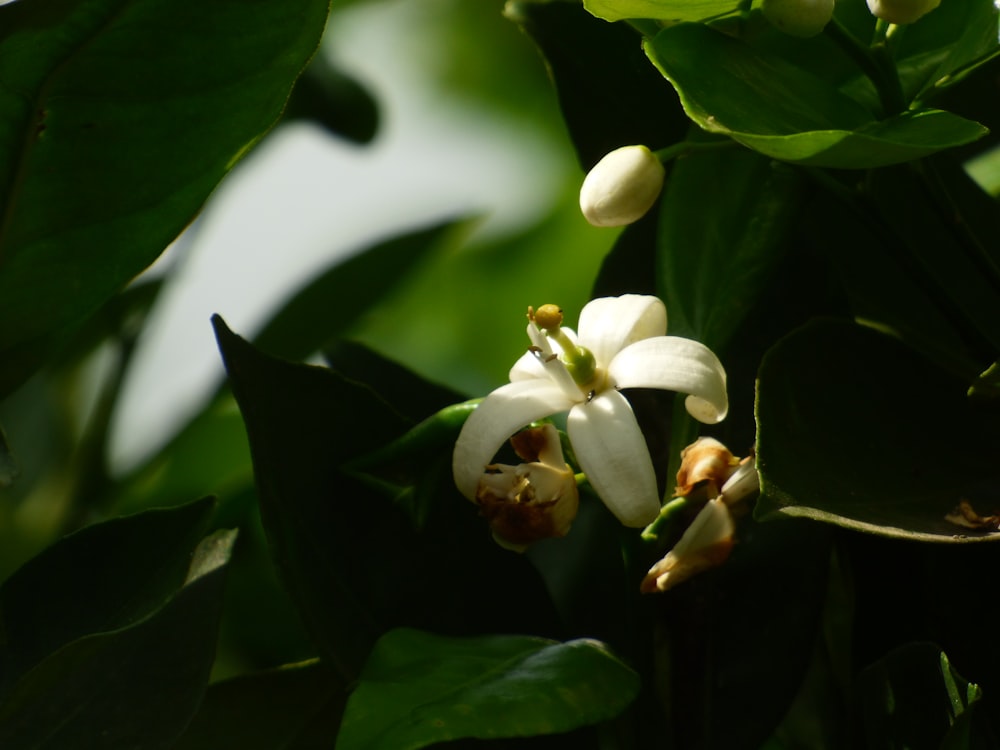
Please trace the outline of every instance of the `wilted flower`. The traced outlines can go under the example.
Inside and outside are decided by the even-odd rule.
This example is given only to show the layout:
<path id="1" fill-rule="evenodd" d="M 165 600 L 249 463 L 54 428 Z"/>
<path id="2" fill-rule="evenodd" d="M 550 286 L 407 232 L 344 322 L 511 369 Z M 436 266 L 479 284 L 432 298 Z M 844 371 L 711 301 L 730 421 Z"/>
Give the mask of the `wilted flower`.
<path id="1" fill-rule="evenodd" d="M 453 471 L 457 487 L 469 499 L 475 498 L 484 469 L 507 438 L 528 423 L 568 410 L 567 431 L 579 464 L 597 494 L 625 526 L 642 527 L 658 516 L 660 501 L 653 464 L 634 414 L 620 388 L 656 388 L 689 394 L 685 403 L 690 414 L 704 423 L 715 423 L 723 419 L 728 409 L 725 373 L 717 357 L 705 345 L 680 337 L 666 336 L 666 310 L 660 299 L 642 294 L 592 300 L 581 312 L 579 336 L 562 325 L 562 312 L 552 304 L 530 312 L 527 333 L 533 344 L 510 370 L 510 382 L 491 393 L 467 419 L 453 453 Z"/>
<path id="2" fill-rule="evenodd" d="M 674 547 L 650 569 L 640 586 L 642 593 L 663 592 L 705 570 L 719 566 L 727 559 L 733 546 L 734 523 L 729 508 L 720 496 L 719 498 L 708 501 Z"/>
<path id="3" fill-rule="evenodd" d="M 633 223 L 646 214 L 655 202 L 661 191 L 665 175 L 665 169 L 659 158 L 644 145 L 634 145 L 619 148 L 608 153 L 592 168 L 585 178 L 580 191 L 580 205 L 582 213 L 590 224 L 600 227 L 622 226 Z"/>
<path id="4" fill-rule="evenodd" d="M 939 6 L 941 0 L 867 0 L 868 6 L 873 15 L 894 24 L 909 24 L 913 23 Z"/>
<path id="5" fill-rule="evenodd" d="M 566 536 L 578 510 L 578 489 L 573 471 L 565 462 L 557 430 L 552 424 L 546 424 L 540 427 L 527 429 L 512 437 L 511 442 L 518 455 L 527 462 L 517 465 L 489 464 L 480 478 L 475 498 L 490 525 L 497 542 L 509 549 L 522 552 L 528 544 L 545 538 Z"/>
<path id="6" fill-rule="evenodd" d="M 793 36 L 805 38 L 814 36 L 822 32 L 833 16 L 835 0 L 763 0 L 761 10 L 766 19 L 780 31 Z"/>

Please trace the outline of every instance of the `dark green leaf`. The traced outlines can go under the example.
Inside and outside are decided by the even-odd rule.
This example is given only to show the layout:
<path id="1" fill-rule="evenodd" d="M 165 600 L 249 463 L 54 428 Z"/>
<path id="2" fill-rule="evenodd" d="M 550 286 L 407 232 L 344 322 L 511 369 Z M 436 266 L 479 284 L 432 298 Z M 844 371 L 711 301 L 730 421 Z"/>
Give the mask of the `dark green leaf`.
<path id="1" fill-rule="evenodd" d="M 321 716 L 327 731 L 324 742 L 315 746 L 330 746 L 335 735 L 346 698 L 346 691 L 335 671 L 317 660 L 260 673 L 243 676 L 210 685 L 196 717 L 172 750 L 217 750 L 230 747 L 242 750 L 276 750 L 295 747 L 295 742 L 307 732 L 315 732 L 314 721 Z"/>
<path id="2" fill-rule="evenodd" d="M 327 13 L 327 0 L 296 0 L 278 5 L 260 0 L 205 3 L 158 0 L 54 0 L 50 2 L 17 2 L 0 7 L 0 202 L 4 217 L 0 232 L 0 394 L 9 392 L 37 367 L 55 343 L 153 261 L 194 216 L 217 183 L 278 119 L 294 80 L 318 44 Z"/>
<path id="3" fill-rule="evenodd" d="M 225 567 L 236 532 L 219 532 L 197 548 L 187 582 L 170 600 L 146 617 L 119 629 L 84 636 L 53 652 L 20 679 L 0 705 L 0 745 L 9 750 L 28 750 L 99 747 L 138 750 L 169 747 L 194 715 L 205 689 L 214 655 Z"/>
<path id="4" fill-rule="evenodd" d="M 289 299 L 254 338 L 254 345 L 275 356 L 296 360 L 305 358 L 328 345 L 404 280 L 423 261 L 464 227 L 462 222 L 446 222 L 383 242 L 361 252 L 321 273 Z"/>
<path id="5" fill-rule="evenodd" d="M 376 102 L 371 93 L 353 78 L 347 75 L 330 63 L 326 55 L 317 53 L 296 84 L 283 114 L 285 120 L 304 119 L 315 123 L 333 133 L 359 143 L 369 143 L 374 137 L 378 128 L 379 113 Z"/>
<path id="6" fill-rule="evenodd" d="M 674 93 L 643 55 L 639 35 L 623 24 L 608 24 L 590 15 L 576 3 L 526 2 L 507 3 L 505 13 L 532 37 L 547 61 L 555 84 L 564 117 L 583 167 L 589 169 L 608 152 L 622 145 L 641 144 L 657 149 L 682 139 L 688 124 Z"/>
<path id="7" fill-rule="evenodd" d="M 727 135 L 748 147 L 773 158 L 815 166 L 860 169 L 908 161 L 945 149 L 974 141 L 988 132 L 982 125 L 944 111 L 924 109 L 907 112 L 884 120 L 876 120 L 871 112 L 823 78 L 780 57 L 699 24 L 682 24 L 664 29 L 645 45 L 647 54 L 678 91 L 687 115 L 706 131 Z"/>
<path id="8" fill-rule="evenodd" d="M 400 436 L 410 425 L 369 388 L 321 368 L 288 363 L 264 355 L 228 330 L 218 317 L 215 328 L 235 394 L 247 426 L 264 523 L 277 567 L 315 642 L 347 679 L 354 679 L 376 638 L 391 627 L 409 625 L 458 634 L 490 632 L 497 629 L 553 632 L 554 614 L 536 573 L 527 561 L 495 546 L 472 505 L 459 496 L 447 473 L 436 486 L 434 515 L 418 534 L 409 518 L 379 490 L 342 470 L 343 464 Z"/>
<path id="9" fill-rule="evenodd" d="M 858 679 L 857 689 L 869 748 L 897 747 L 958 750 L 975 747 L 970 742 L 970 720 L 974 706 L 981 697 L 980 687 L 966 680 L 953 669 L 945 653 L 930 643 L 918 643 L 899 649 L 862 672 Z"/>
<path id="10" fill-rule="evenodd" d="M 207 499 L 169 510 L 156 510 L 91 526 L 63 539 L 21 567 L 0 588 L 0 696 L 15 680 L 51 653 L 88 635 L 122 629 L 143 620 L 170 600 L 187 575 L 191 553 L 207 529 L 213 510 L 213 502 Z"/>
<path id="11" fill-rule="evenodd" d="M 359 685 L 350 696 L 336 747 L 342 750 L 414 750 L 442 741 L 465 737 L 488 739 L 559 733 L 616 717 L 633 699 L 639 690 L 638 676 L 597 641 L 579 640 L 562 643 L 523 636 L 492 636 L 473 638 L 447 638 L 409 629 L 396 629 L 382 636 L 362 671 Z"/>
<path id="12" fill-rule="evenodd" d="M 2 426 L 0 426 L 0 490 L 8 488 L 14 481 L 20 472 L 18 464 L 11 450 Z"/>
<path id="13" fill-rule="evenodd" d="M 759 373 L 757 410 L 758 430 L 758 465 L 763 490 L 755 513 L 762 518 L 779 515 L 807 517 L 881 535 L 942 542 L 1000 540 L 1000 534 L 967 528 L 944 519 L 964 499 L 984 517 L 1000 510 L 1000 499 L 995 492 L 997 467 L 990 457 L 1000 448 L 1000 432 L 994 411 L 982 408 L 966 398 L 968 383 L 956 379 L 889 336 L 847 322 L 821 321 L 804 327 L 777 344 L 765 358 Z"/>

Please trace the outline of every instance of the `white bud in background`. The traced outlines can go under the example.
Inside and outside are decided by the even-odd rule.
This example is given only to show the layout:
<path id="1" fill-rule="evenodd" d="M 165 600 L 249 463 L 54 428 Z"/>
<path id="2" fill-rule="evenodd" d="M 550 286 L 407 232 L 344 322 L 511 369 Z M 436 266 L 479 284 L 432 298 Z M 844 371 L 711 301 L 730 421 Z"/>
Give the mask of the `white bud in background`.
<path id="1" fill-rule="evenodd" d="M 657 156 L 644 145 L 632 145 L 619 148 L 605 155 L 587 174 L 580 191 L 580 205 L 582 213 L 590 224 L 600 227 L 613 227 L 631 224 L 646 214 L 656 201 L 662 189 L 665 175 L 665 169 Z"/>
<path id="2" fill-rule="evenodd" d="M 874 16 L 894 24 L 909 24 L 913 23 L 939 6 L 941 0 L 867 0 L 869 9 Z"/>
<path id="3" fill-rule="evenodd" d="M 832 18 L 834 9 L 834 0 L 763 0 L 761 10 L 766 19 L 777 29 L 789 35 L 806 38 L 818 35 Z"/>

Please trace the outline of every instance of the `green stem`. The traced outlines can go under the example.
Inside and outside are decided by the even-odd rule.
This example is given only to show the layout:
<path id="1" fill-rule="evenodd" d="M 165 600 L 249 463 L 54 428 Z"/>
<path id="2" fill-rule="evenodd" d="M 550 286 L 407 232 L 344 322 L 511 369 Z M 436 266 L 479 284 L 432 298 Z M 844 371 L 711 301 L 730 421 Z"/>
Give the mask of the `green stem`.
<path id="1" fill-rule="evenodd" d="M 729 138 L 715 141 L 682 141 L 658 150 L 653 153 L 663 164 L 675 159 L 693 153 L 731 149 L 741 145 Z"/>
<path id="2" fill-rule="evenodd" d="M 641 538 L 644 543 L 651 544 L 659 541 L 664 531 L 681 515 L 688 505 L 688 499 L 684 497 L 678 497 L 669 501 L 661 507 L 660 514 L 641 534 Z"/>
<path id="3" fill-rule="evenodd" d="M 905 111 L 906 105 L 899 77 L 889 52 L 885 36 L 887 26 L 880 31 L 877 23 L 875 39 L 870 47 L 863 46 L 835 17 L 825 27 L 824 32 L 845 54 L 853 60 L 873 84 L 878 93 L 885 117 L 889 117 Z"/>

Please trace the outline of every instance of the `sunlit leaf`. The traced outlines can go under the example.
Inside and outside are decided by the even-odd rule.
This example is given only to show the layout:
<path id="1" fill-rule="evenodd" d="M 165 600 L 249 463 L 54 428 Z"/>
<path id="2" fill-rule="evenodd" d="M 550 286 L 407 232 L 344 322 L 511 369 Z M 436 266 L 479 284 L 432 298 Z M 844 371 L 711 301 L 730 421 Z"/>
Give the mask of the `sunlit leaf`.
<path id="1" fill-rule="evenodd" d="M 616 717 L 634 698 L 639 688 L 638 675 L 595 640 L 579 640 L 563 643 L 523 636 L 491 636 L 472 638 L 447 638 L 409 629 L 396 629 L 381 637 L 362 672 L 359 684 L 350 696 L 336 747 L 342 750 L 415 750 L 440 741 L 468 737 L 487 739 L 559 733 Z"/>
<path id="2" fill-rule="evenodd" d="M 584 5 L 588 11 L 607 21 L 615 21 L 625 19 L 653 19 L 671 21 L 700 21 L 737 11 L 742 3 L 738 0 L 584 0 Z"/>
<path id="3" fill-rule="evenodd" d="M 326 18 L 328 0 L 296 0 L 278 5 L 261 0 L 202 3 L 191 0 L 88 0 L 46 2 L 18 2 L 0 6 L 0 204 L 5 217 L 0 236 L 0 394 L 9 392 L 42 362 L 53 345 L 154 260 L 195 215 L 217 183 L 278 119 L 294 80 L 318 44 Z"/>
<path id="4" fill-rule="evenodd" d="M 995 530 L 970 528 L 945 519 L 964 499 L 984 517 L 1000 511 L 1000 498 L 996 495 L 997 466 L 990 458 L 1000 447 L 1000 432 L 995 413 L 967 399 L 968 384 L 953 377 L 889 336 L 844 321 L 820 321 L 801 329 L 777 344 L 766 357 L 759 372 L 757 412 L 758 428 L 758 465 L 763 490 L 755 513 L 762 519 L 775 515 L 806 517 L 886 536 L 944 542 L 1000 540 Z"/>
<path id="5" fill-rule="evenodd" d="M 945 111 L 921 109 L 878 121 L 863 105 L 839 91 L 833 84 L 781 58 L 699 24 L 682 24 L 662 30 L 655 38 L 646 42 L 647 54 L 678 91 L 687 115 L 705 130 L 729 136 L 748 147 L 773 158 L 815 166 L 861 169 L 900 163 L 979 139 L 988 131 L 981 125 Z"/>

